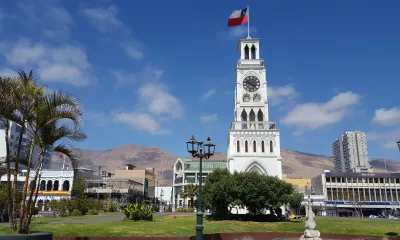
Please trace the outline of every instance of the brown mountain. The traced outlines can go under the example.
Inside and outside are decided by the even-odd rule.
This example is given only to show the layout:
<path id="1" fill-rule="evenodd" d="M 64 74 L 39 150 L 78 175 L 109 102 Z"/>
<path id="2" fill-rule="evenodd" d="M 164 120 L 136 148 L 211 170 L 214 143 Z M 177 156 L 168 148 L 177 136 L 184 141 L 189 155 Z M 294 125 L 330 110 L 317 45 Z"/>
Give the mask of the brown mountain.
<path id="1" fill-rule="evenodd" d="M 158 183 L 161 184 L 161 172 L 163 172 L 163 185 L 171 185 L 172 181 L 173 165 L 178 157 L 174 154 L 157 147 L 147 147 L 134 144 L 128 144 L 113 149 L 105 150 L 97 150 L 75 149 L 77 153 L 81 156 L 81 166 L 91 168 L 97 174 L 100 165 L 103 170 L 112 171 L 118 167 L 128 164 L 133 164 L 139 169 L 153 167 L 157 170 Z M 283 169 L 283 173 L 290 177 L 297 177 L 308 178 L 316 176 L 326 170 L 331 170 L 333 167 L 332 157 L 294 151 L 286 149 L 281 150 Z M 375 172 L 385 172 L 385 161 L 387 171 L 392 172 L 396 172 L 400 171 L 400 162 L 387 159 L 377 159 L 371 158 L 370 163 L 374 168 Z M 58 154 L 54 152 L 52 168 L 61 168 L 62 162 Z M 226 159 L 226 153 L 218 152 L 209 160 L 222 160 Z"/>

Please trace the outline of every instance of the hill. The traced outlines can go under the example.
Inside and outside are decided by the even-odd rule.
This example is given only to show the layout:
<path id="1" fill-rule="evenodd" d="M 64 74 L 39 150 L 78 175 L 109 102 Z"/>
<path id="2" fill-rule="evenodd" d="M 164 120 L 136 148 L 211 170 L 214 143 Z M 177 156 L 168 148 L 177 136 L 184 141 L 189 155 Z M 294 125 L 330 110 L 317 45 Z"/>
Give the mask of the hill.
<path id="1" fill-rule="evenodd" d="M 154 167 L 156 171 L 163 172 L 163 185 L 172 185 L 173 165 L 178 157 L 174 154 L 160 148 L 151 146 L 150 147 L 133 144 L 128 144 L 113 149 L 103 150 L 74 149 L 81 157 L 81 166 L 91 168 L 97 174 L 99 167 L 112 171 L 118 167 L 127 164 L 133 164 L 139 169 L 147 167 Z M 331 170 L 333 167 L 332 157 L 289 150 L 290 149 L 282 149 L 281 152 L 283 169 L 283 173 L 290 177 L 310 178 L 316 176 L 326 170 Z M 392 172 L 400 171 L 400 162 L 388 159 L 379 159 L 374 158 L 370 159 L 371 166 L 373 166 L 375 172 L 385 172 L 385 167 L 384 163 L 386 162 L 387 171 Z M 54 153 L 52 168 L 61 168 L 62 162 L 58 154 Z M 211 158 L 217 160 L 226 160 L 226 153 L 218 152 Z M 161 184 L 161 173 L 158 178 L 158 184 Z"/>

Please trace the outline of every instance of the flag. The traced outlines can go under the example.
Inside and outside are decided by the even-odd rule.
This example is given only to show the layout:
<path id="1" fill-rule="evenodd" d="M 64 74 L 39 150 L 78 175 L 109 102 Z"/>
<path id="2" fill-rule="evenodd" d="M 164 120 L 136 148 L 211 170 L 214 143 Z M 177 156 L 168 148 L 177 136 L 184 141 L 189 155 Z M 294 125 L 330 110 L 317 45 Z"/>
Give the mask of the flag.
<path id="1" fill-rule="evenodd" d="M 238 10 L 234 10 L 230 16 L 228 22 L 228 26 L 236 26 L 241 25 L 247 22 L 248 22 L 248 8 L 244 8 L 246 9 Z"/>

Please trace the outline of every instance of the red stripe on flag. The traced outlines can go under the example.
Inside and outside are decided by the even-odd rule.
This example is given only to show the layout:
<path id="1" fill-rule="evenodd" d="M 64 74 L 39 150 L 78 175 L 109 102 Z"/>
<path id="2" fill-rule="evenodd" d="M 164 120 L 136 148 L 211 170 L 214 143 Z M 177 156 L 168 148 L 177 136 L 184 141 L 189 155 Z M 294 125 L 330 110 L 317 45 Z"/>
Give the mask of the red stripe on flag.
<path id="1" fill-rule="evenodd" d="M 248 15 L 244 15 L 246 16 L 238 18 L 233 18 L 228 20 L 228 26 L 236 26 L 244 24 L 244 23 L 248 22 Z"/>

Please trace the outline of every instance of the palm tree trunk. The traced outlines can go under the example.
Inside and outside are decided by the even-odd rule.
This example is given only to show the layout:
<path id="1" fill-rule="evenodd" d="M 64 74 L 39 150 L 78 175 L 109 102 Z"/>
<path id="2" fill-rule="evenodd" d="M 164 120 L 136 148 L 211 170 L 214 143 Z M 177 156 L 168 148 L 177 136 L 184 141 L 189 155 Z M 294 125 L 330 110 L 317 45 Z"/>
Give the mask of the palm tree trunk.
<path id="1" fill-rule="evenodd" d="M 13 230 L 16 230 L 16 222 L 18 201 L 18 182 L 19 164 L 19 160 L 21 151 L 23 134 L 25 130 L 25 119 L 23 119 L 22 123 L 23 123 L 21 127 L 21 131 L 19 135 L 17 151 L 16 158 L 15 157 L 14 173 L 13 178 L 14 176 L 13 183 L 13 203 L 12 207 L 13 213 L 13 221 L 14 223 Z"/>
<path id="2" fill-rule="evenodd" d="M 34 141 L 31 141 L 31 144 L 29 154 L 29 158 L 28 163 L 26 176 L 23 189 L 22 200 L 20 211 L 20 216 L 18 225 L 18 229 L 17 227 L 19 233 L 26 233 L 22 227 L 23 226 L 23 222 L 26 218 L 29 212 L 27 209 L 29 210 L 29 204 L 27 208 L 26 209 L 26 203 L 27 191 L 29 183 L 30 168 L 34 146 Z"/>
<path id="3" fill-rule="evenodd" d="M 195 207 L 194 206 L 194 197 L 191 197 L 191 208 Z"/>
<path id="4" fill-rule="evenodd" d="M 31 201 L 29 210 L 28 215 L 28 219 L 25 226 L 27 232 L 28 230 L 29 232 L 29 227 L 31 222 L 32 216 L 32 211 L 34 208 L 36 204 L 37 199 L 40 186 L 41 174 L 40 174 L 42 170 L 42 163 L 44 155 L 44 154 L 40 156 L 39 166 L 36 172 L 34 182 L 35 180 L 35 183 L 38 178 L 38 183 L 36 187 L 36 191 L 34 200 L 32 202 L 32 197 L 33 193 L 32 190 L 30 196 L 30 201 Z"/>
<path id="5" fill-rule="evenodd" d="M 11 173 L 11 166 L 10 162 L 11 158 L 10 159 L 9 142 L 9 137 L 8 139 L 10 125 L 8 120 L 6 120 L 5 127 L 5 132 L 6 152 L 6 164 L 7 184 L 7 207 L 9 220 L 9 224 L 11 229 L 15 230 L 15 225 L 12 204 L 13 204 L 12 197 L 12 192 Z"/>

